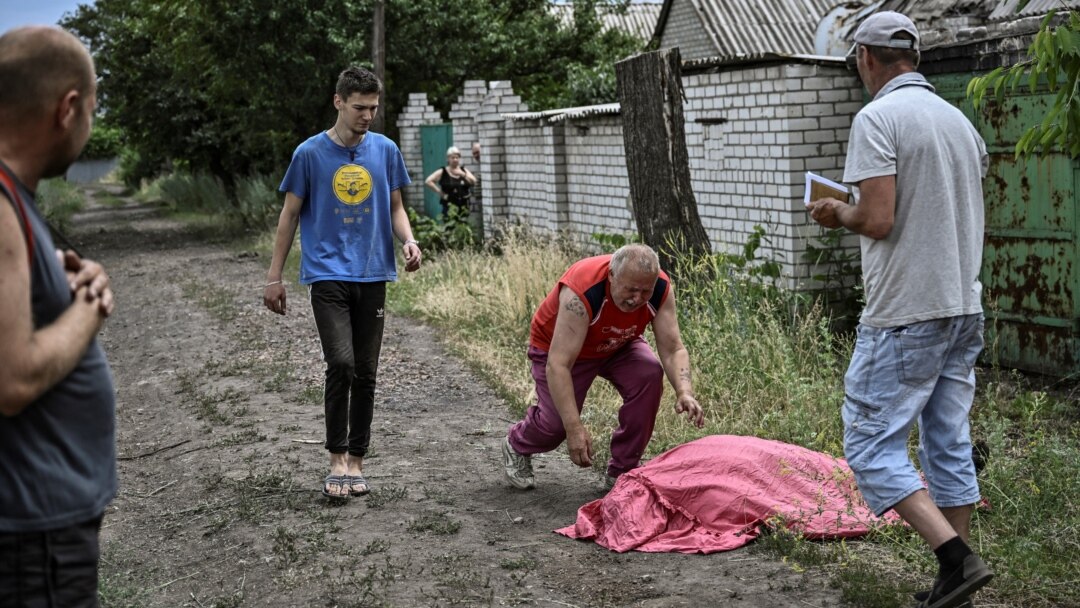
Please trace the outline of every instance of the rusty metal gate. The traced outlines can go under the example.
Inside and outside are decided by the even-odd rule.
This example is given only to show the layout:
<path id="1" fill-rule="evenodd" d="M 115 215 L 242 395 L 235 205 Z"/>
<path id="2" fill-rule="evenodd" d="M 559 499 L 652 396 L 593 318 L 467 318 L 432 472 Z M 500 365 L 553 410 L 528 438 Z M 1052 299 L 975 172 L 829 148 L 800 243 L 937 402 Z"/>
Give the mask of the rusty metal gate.
<path id="1" fill-rule="evenodd" d="M 1041 121 L 1053 99 L 1048 95 L 1028 94 L 1025 86 L 999 104 L 992 100 L 976 114 L 966 95 L 966 87 L 972 73 L 929 76 L 941 96 L 957 105 L 972 121 L 986 141 L 991 161 L 984 185 L 986 216 L 986 237 L 981 277 L 987 321 L 987 346 L 984 357 L 1000 365 L 1061 376 L 1077 372 L 1080 359 L 1080 305 L 1077 301 L 1078 285 L 1076 211 L 1077 164 L 1060 152 L 1021 161 L 1014 160 L 1015 144 L 1027 127 Z"/>

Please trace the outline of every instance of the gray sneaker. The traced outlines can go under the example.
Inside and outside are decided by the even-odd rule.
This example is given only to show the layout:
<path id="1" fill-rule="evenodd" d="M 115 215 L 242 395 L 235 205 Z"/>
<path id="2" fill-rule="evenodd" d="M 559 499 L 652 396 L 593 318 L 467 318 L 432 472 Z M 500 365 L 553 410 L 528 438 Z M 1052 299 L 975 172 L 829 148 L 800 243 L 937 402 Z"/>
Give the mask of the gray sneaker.
<path id="1" fill-rule="evenodd" d="M 535 487 L 535 481 L 530 456 L 519 454 L 510 446 L 508 438 L 505 437 L 501 447 L 503 456 L 505 474 L 509 482 L 515 487 L 523 490 Z"/>
<path id="2" fill-rule="evenodd" d="M 617 477 L 610 475 L 605 473 L 602 478 L 603 483 L 605 491 L 609 491 L 613 488 L 617 481 Z"/>

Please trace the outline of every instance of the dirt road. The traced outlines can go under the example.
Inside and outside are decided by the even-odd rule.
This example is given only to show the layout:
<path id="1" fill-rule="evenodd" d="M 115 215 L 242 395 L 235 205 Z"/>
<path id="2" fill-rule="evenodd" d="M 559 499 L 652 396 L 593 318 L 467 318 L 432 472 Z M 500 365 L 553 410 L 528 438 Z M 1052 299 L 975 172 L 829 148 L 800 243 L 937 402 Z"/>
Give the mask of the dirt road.
<path id="1" fill-rule="evenodd" d="M 536 459 L 539 488 L 529 492 L 514 491 L 502 480 L 498 444 L 511 420 L 505 404 L 460 362 L 446 352 L 431 329 L 404 317 L 388 318 L 373 431 L 373 449 L 364 466 L 375 491 L 341 505 L 331 504 L 318 492 L 328 461 L 322 446 L 321 356 L 309 308 L 301 290 L 289 289 L 289 316 L 280 318 L 261 307 L 261 286 L 268 260 L 206 238 L 130 201 L 121 206 L 97 186 L 87 190 L 92 205 L 75 219 L 72 240 L 87 256 L 104 262 L 112 277 L 118 308 L 101 336 L 116 377 L 121 490 L 104 520 L 102 590 L 106 606 L 322 606 L 326 607 L 395 606 L 711 606 L 774 607 L 839 606 L 839 594 L 813 573 L 804 573 L 748 549 L 708 556 L 613 552 L 551 533 L 574 521 L 577 508 L 603 494 L 596 475 L 575 468 L 562 451 Z"/>

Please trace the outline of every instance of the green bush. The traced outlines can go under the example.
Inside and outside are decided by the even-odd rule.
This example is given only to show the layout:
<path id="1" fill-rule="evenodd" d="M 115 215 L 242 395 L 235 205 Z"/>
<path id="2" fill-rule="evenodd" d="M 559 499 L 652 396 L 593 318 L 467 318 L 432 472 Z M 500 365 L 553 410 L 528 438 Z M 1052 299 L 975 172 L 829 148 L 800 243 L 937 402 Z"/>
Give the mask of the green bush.
<path id="1" fill-rule="evenodd" d="M 109 126 L 98 121 L 94 125 L 87 143 L 81 154 L 82 159 L 110 159 L 118 157 L 121 153 L 122 145 L 121 141 L 122 133 L 119 128 Z"/>
<path id="2" fill-rule="evenodd" d="M 256 175 L 238 179 L 236 187 L 236 212 L 243 226 L 250 229 L 263 230 L 274 227 L 282 209 L 284 195 L 278 192 L 277 188 L 282 179 L 274 176 Z"/>
<path id="3" fill-rule="evenodd" d="M 469 211 L 467 207 L 451 206 L 446 217 L 437 219 L 425 215 L 421 216 L 411 208 L 407 209 L 414 238 L 419 242 L 424 254 L 431 259 L 436 254 L 450 250 L 460 251 L 470 249 L 474 249 L 477 245 L 477 241 L 473 228 L 469 222 Z"/>
<path id="4" fill-rule="evenodd" d="M 159 176 L 162 168 L 160 163 L 142 155 L 133 148 L 124 147 L 120 150 L 119 159 L 119 175 L 124 184 L 133 188 L 138 188 L 145 182 L 150 182 Z"/>
<path id="5" fill-rule="evenodd" d="M 237 179 L 232 196 L 223 182 L 207 173 L 195 173 L 177 172 L 155 180 L 146 188 L 144 197 L 159 199 L 175 212 L 185 214 L 194 213 L 209 218 L 217 218 L 222 225 L 250 230 L 265 230 L 274 226 L 281 210 L 282 196 L 275 190 L 280 179 L 274 176 L 256 175 Z"/>

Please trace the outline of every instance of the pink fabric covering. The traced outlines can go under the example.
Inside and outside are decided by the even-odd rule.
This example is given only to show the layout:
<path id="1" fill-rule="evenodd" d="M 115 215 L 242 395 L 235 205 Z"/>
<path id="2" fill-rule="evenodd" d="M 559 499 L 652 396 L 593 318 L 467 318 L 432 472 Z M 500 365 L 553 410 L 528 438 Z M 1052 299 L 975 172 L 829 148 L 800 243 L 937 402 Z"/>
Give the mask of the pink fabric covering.
<path id="1" fill-rule="evenodd" d="M 758 536 L 761 524 L 781 525 L 812 539 L 864 536 L 879 520 L 862 501 L 846 461 L 790 444 L 753 437 L 723 435 L 706 437 L 677 447 L 619 477 L 615 487 L 603 498 L 580 507 L 576 524 L 555 531 L 571 538 L 592 540 L 613 551 L 711 553 L 739 548 Z"/>

